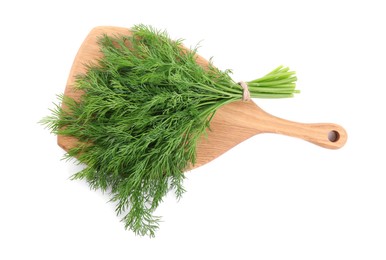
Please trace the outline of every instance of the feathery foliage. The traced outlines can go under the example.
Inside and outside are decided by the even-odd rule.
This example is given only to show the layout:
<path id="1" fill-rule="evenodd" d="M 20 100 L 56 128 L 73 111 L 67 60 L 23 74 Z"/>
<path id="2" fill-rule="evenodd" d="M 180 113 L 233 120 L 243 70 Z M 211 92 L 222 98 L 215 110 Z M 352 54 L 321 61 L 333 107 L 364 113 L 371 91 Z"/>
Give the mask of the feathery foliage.
<path id="1" fill-rule="evenodd" d="M 76 158 L 87 167 L 74 175 L 72 179 L 85 179 L 92 188 L 107 191 L 111 194 L 111 201 L 116 202 L 116 213 L 122 215 L 125 228 L 133 230 L 136 234 L 153 236 L 159 224 L 160 218 L 152 215 L 168 191 L 173 190 L 179 199 L 184 192 L 183 183 L 185 171 L 189 165 L 195 163 L 197 141 L 210 125 L 210 121 L 217 109 L 225 104 L 242 99 L 243 92 L 239 85 L 230 78 L 230 71 L 221 72 L 210 63 L 206 69 L 196 63 L 196 50 L 184 51 L 181 40 L 171 41 L 167 34 L 143 25 L 132 27 L 132 34 L 113 37 L 104 36 L 100 38 L 99 43 L 103 57 L 95 64 L 89 65 L 87 74 L 77 76 L 75 88 L 84 92 L 79 102 L 62 95 L 59 99 L 64 104 L 65 110 L 58 104 L 52 111 L 52 115 L 41 120 L 55 134 L 75 137 L 80 141 L 78 146 L 68 151 L 65 157 Z M 277 98 L 290 97 L 296 92 L 295 87 L 296 76 L 288 68 L 280 66 L 262 78 L 247 82 L 252 98 Z"/>

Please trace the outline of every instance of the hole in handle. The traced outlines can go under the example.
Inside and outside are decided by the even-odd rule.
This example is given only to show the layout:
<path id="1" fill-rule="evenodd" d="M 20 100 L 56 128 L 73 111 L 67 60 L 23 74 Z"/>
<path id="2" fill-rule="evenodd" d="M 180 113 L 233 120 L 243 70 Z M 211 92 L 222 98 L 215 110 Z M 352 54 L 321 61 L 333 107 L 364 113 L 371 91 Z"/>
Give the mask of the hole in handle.
<path id="1" fill-rule="evenodd" d="M 337 142 L 339 140 L 340 136 L 339 132 L 338 132 L 334 130 L 333 130 L 329 132 L 328 135 L 328 140 L 331 142 Z"/>

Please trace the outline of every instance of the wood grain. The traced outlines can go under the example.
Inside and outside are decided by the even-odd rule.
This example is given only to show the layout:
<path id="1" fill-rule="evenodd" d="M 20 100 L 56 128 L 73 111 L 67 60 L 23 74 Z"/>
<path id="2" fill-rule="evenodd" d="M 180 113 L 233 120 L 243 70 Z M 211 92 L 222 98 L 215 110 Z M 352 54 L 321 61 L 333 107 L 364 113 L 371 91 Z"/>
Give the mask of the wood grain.
<path id="1" fill-rule="evenodd" d="M 299 138 L 310 142 L 325 148 L 334 149 L 340 148 L 346 143 L 347 137 L 346 131 L 339 125 L 328 123 L 308 124 L 298 123 L 282 119 L 271 115 L 267 113 L 260 108 L 252 101 L 245 102 L 239 101 L 224 106 L 218 110 L 211 123 L 210 131 L 208 131 L 207 137 L 201 138 L 197 150 L 197 162 L 191 169 L 201 166 L 211 161 L 242 142 L 257 134 L 264 133 L 274 133 L 286 135 Z M 85 39 L 76 56 L 69 75 L 64 94 L 77 100 L 83 93 L 80 91 L 76 91 L 73 87 L 76 75 L 81 74 L 86 72 L 85 64 L 92 62 L 101 57 L 97 43 L 97 38 L 104 34 L 111 36 L 122 34 L 129 35 L 131 31 L 127 28 L 113 27 L 105 27 L 95 27 Z M 58 135 L 58 145 L 67 151 L 76 145 L 77 141 L 76 138 Z M 197 55 L 197 63 L 205 67 L 209 63 L 203 58 Z"/>

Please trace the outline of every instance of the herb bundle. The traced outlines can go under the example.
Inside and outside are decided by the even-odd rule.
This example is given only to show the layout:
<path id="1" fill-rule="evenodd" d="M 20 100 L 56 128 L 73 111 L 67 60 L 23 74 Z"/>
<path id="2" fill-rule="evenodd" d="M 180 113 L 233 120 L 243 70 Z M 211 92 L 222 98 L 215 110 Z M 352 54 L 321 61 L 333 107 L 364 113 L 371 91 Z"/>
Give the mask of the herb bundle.
<path id="1" fill-rule="evenodd" d="M 154 236 L 154 232 L 158 227 L 160 218 L 152 214 L 169 190 L 173 190 L 179 199 L 184 192 L 183 183 L 185 169 L 195 164 L 197 143 L 210 125 L 211 119 L 218 108 L 231 102 L 243 99 L 243 91 L 239 84 L 231 79 L 229 70 L 223 72 L 214 67 L 211 62 L 205 68 L 197 64 L 196 50 L 185 50 L 181 40 L 174 41 L 169 38 L 166 32 L 161 32 L 144 25 L 133 26 L 130 34 L 111 37 L 105 35 L 99 39 L 99 46 L 103 56 L 97 63 L 89 65 L 86 74 L 78 76 L 74 87 L 84 93 L 78 101 L 65 96 L 59 96 L 63 106 L 57 105 L 50 115 L 41 121 L 55 134 L 74 137 L 79 141 L 77 146 L 67 151 L 66 158 L 77 158 L 79 162 L 87 165 L 84 169 L 73 175 L 73 179 L 84 179 L 89 183 L 91 188 L 109 192 L 111 196 L 111 201 L 116 203 L 116 214 L 123 215 L 124 226 L 140 235 Z M 252 98 L 280 98 L 291 97 L 295 92 L 295 73 L 284 67 L 280 66 L 262 78 L 246 82 Z"/>

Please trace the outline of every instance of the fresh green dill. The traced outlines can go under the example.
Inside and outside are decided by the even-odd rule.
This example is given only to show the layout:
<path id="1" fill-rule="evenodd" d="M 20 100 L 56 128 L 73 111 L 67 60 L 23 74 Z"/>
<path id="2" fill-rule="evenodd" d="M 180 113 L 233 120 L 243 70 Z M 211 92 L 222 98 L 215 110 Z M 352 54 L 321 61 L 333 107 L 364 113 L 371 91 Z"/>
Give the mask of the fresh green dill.
<path id="1" fill-rule="evenodd" d="M 165 32 L 161 32 L 145 25 L 138 25 L 131 28 L 132 34 L 113 37 L 104 36 L 100 38 L 99 43 L 103 57 L 95 65 L 89 65 L 87 73 L 78 77 L 74 87 L 84 92 L 80 100 L 76 101 L 66 96 L 60 96 L 59 101 L 64 104 L 65 110 L 58 104 L 52 111 L 52 115 L 41 120 L 54 134 L 74 137 L 80 141 L 78 145 L 67 152 L 66 158 L 75 158 L 86 165 L 84 169 L 74 175 L 72 179 L 85 179 L 92 188 L 107 191 L 111 194 L 111 201 L 116 203 L 116 212 L 123 217 L 125 228 L 132 230 L 137 234 L 153 236 L 159 225 L 160 218 L 152 214 L 169 190 L 173 190 L 179 199 L 184 192 L 183 183 L 185 171 L 189 165 L 195 163 L 197 141 L 210 125 L 210 121 L 217 109 L 226 104 L 243 98 L 242 88 L 229 76 L 230 71 L 220 71 L 210 63 L 208 67 L 204 68 L 196 63 L 196 50 L 183 51 L 182 41 L 172 41 Z M 252 98 L 277 98 L 290 97 L 296 92 L 295 87 L 296 76 L 288 68 L 280 66 L 264 77 L 247 82 Z"/>

